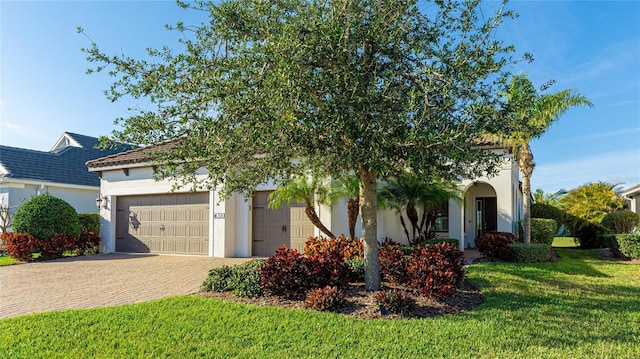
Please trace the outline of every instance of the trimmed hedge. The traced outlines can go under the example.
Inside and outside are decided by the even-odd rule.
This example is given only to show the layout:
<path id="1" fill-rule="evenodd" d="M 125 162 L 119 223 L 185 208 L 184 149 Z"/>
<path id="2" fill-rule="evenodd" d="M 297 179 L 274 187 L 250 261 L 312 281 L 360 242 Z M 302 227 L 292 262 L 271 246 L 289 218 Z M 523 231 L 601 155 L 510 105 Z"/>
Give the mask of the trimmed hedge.
<path id="1" fill-rule="evenodd" d="M 640 222 L 640 214 L 627 210 L 622 210 L 609 213 L 602 219 L 601 224 L 606 228 L 614 232 L 619 234 L 626 233 L 630 233 Z"/>
<path id="2" fill-rule="evenodd" d="M 531 218 L 531 241 L 534 243 L 541 243 L 551 245 L 555 236 L 557 232 L 557 224 L 554 219 L 538 218 Z M 519 234 L 520 238 L 523 238 L 523 220 L 518 221 L 519 230 Z"/>
<path id="3" fill-rule="evenodd" d="M 91 232 L 100 233 L 100 213 L 78 213 L 79 224 L 80 226 L 81 232 Z"/>
<path id="4" fill-rule="evenodd" d="M 40 240 L 49 240 L 55 236 L 64 235 L 74 237 L 80 236 L 81 231 L 78 216 L 74 208 L 68 202 L 49 194 L 41 194 L 30 199 L 20 206 L 14 215 L 13 224 L 13 231 L 17 233 L 29 233 L 36 238 Z"/>
<path id="5" fill-rule="evenodd" d="M 512 254 L 512 258 L 514 262 L 521 263 L 529 263 L 544 262 L 548 261 L 550 256 L 551 246 L 547 244 L 539 243 L 528 244 L 520 243 L 513 243 L 511 246 Z"/>
<path id="6" fill-rule="evenodd" d="M 542 203 L 535 203 L 531 205 L 531 218 L 540 218 L 551 219 L 555 220 L 556 224 L 555 232 L 557 233 L 560 227 L 565 221 L 565 213 L 563 210 L 551 205 Z"/>
<path id="7" fill-rule="evenodd" d="M 621 253 L 627 257 L 634 258 L 640 258 L 640 236 L 639 232 L 634 234 L 620 234 L 616 235 L 616 239 L 619 245 L 619 249 Z"/>
<path id="8" fill-rule="evenodd" d="M 260 273 L 264 260 L 253 260 L 242 264 L 231 266 L 225 266 L 211 269 L 208 276 L 203 283 L 201 287 L 201 291 L 216 291 L 220 292 L 231 291 L 235 296 L 252 298 L 262 296 L 263 292 L 260 284 L 261 278 Z"/>

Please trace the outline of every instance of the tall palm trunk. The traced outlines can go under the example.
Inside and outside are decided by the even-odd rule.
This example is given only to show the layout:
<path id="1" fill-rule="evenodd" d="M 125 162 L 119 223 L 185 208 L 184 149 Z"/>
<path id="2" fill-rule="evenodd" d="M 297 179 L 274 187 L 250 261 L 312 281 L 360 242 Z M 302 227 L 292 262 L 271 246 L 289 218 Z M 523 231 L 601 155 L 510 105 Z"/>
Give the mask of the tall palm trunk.
<path id="1" fill-rule="evenodd" d="M 518 165 L 522 173 L 523 210 L 523 242 L 527 244 L 531 243 L 531 186 L 530 181 L 535 165 L 533 161 L 533 156 L 530 151 L 528 146 L 524 146 L 518 158 Z"/>
<path id="2" fill-rule="evenodd" d="M 360 213 L 362 220 L 362 230 L 364 239 L 365 277 L 365 288 L 369 291 L 375 291 L 379 290 L 381 282 L 379 264 L 377 234 L 377 193 L 376 172 L 362 168 L 358 170 L 358 174 L 360 181 Z"/>
<path id="3" fill-rule="evenodd" d="M 305 212 L 307 216 L 310 220 L 319 230 L 330 238 L 336 238 L 334 234 L 321 222 L 313 206 L 306 206 L 305 208 Z"/>
<path id="4" fill-rule="evenodd" d="M 360 201 L 359 197 L 355 198 L 350 198 L 347 203 L 349 232 L 351 240 L 353 240 L 356 238 L 355 233 L 355 228 L 360 208 Z"/>

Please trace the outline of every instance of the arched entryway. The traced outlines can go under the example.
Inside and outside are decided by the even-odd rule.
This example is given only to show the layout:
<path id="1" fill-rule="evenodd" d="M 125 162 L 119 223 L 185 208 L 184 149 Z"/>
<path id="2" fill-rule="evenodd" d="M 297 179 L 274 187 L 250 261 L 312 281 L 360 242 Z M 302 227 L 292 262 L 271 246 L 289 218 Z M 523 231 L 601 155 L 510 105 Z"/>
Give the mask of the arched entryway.
<path id="1" fill-rule="evenodd" d="M 475 239 L 484 233 L 498 230 L 498 211 L 496 190 L 489 184 L 485 182 L 474 182 L 467 187 L 465 191 L 465 203 L 464 224 L 465 248 L 475 247 Z"/>

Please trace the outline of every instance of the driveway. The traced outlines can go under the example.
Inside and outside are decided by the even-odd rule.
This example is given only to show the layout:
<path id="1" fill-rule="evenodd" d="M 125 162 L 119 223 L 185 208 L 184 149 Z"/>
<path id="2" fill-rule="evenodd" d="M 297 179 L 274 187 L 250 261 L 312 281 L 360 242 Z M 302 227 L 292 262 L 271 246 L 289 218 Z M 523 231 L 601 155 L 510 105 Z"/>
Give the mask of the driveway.
<path id="1" fill-rule="evenodd" d="M 107 254 L 59 259 L 45 262 L 24 264 L 0 267 L 0 318 L 5 318 L 46 311 L 112 306 L 149 301 L 170 296 L 197 293 L 210 268 L 241 263 L 250 260 L 245 258 L 216 258 L 189 256 L 145 255 Z"/>

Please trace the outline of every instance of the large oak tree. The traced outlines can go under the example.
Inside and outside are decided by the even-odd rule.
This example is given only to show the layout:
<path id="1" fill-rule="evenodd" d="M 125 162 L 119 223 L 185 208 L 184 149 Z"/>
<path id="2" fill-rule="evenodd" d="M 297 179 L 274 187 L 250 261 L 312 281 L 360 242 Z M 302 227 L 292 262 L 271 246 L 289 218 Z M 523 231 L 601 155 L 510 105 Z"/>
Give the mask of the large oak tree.
<path id="1" fill-rule="evenodd" d="M 500 96 L 508 76 L 504 69 L 511 60 L 513 48 L 497 39 L 496 30 L 503 20 L 514 15 L 501 4 L 476 1 L 340 0 L 240 0 L 215 3 L 200 1 L 183 6 L 207 11 L 209 22 L 193 27 L 177 24 L 174 29 L 185 33 L 184 47 L 178 53 L 169 49 L 149 50 L 151 60 L 112 56 L 101 51 L 95 43 L 87 50 L 88 60 L 98 64 L 91 71 L 109 68 L 115 80 L 107 95 L 113 102 L 124 95 L 147 99 L 157 106 L 118 121 L 122 128 L 110 136 L 118 141 L 145 144 L 174 140 L 176 144 L 156 154 L 158 177 L 171 177 L 180 183 L 208 187 L 222 185 L 225 193 L 239 192 L 249 196 L 257 185 L 272 180 L 279 183 L 310 172 L 336 176 L 354 172 L 360 180 L 360 208 L 365 246 L 366 286 L 369 291 L 379 289 L 380 281 L 377 246 L 376 201 L 377 181 L 407 172 L 427 178 L 471 177 L 493 169 L 498 162 L 494 155 L 477 150 L 479 135 L 496 122 Z M 209 176 L 202 182 L 194 174 L 205 168 Z"/>

